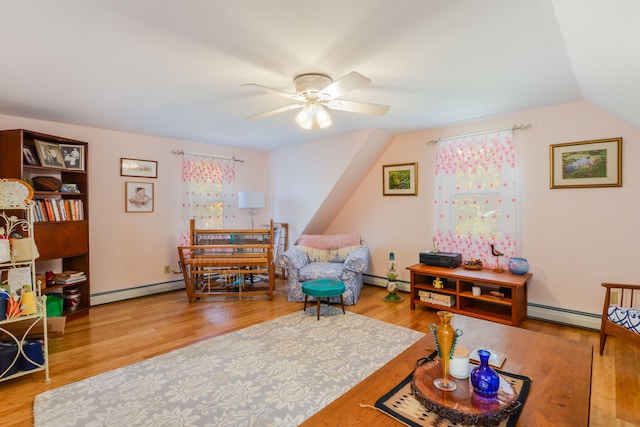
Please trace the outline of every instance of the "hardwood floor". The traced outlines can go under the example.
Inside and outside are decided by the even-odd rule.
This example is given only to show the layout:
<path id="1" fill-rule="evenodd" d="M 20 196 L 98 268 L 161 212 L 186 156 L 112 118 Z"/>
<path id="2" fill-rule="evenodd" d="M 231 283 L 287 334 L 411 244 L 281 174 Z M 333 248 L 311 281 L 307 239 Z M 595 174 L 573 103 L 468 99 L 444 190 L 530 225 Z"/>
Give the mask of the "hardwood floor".
<path id="1" fill-rule="evenodd" d="M 287 303 L 284 282 L 278 279 L 273 302 L 260 298 L 242 300 L 209 300 L 189 304 L 184 290 L 93 307 L 89 316 L 68 323 L 63 338 L 50 340 L 50 360 L 51 382 L 43 383 L 44 373 L 39 373 L 0 383 L 0 423 L 4 426 L 31 426 L 33 422 L 32 411 L 34 397 L 39 393 L 209 338 L 281 316 L 302 309 L 302 303 Z M 597 352 L 599 333 L 535 320 L 527 320 L 521 327 L 590 344 L 594 348 L 592 377 L 590 426 L 640 426 L 640 349 L 628 345 L 615 338 L 609 338 L 603 356 Z M 348 306 L 347 310 L 401 326 L 428 332 L 428 325 L 436 320 L 435 312 L 421 308 L 411 312 L 406 294 L 401 294 L 406 300 L 396 304 L 384 302 L 385 288 L 365 285 L 360 299 L 355 306 Z"/>

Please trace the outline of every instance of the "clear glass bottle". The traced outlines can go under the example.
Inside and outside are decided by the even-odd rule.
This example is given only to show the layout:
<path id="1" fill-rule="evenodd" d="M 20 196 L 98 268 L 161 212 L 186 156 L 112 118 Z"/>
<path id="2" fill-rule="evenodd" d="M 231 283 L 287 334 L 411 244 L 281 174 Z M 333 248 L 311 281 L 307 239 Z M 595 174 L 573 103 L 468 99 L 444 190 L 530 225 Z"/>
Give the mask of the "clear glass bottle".
<path id="1" fill-rule="evenodd" d="M 398 296 L 396 292 L 398 287 L 397 282 L 398 273 L 396 263 L 394 252 L 390 252 L 389 257 L 387 264 L 388 269 L 387 274 L 388 281 L 387 284 L 387 289 L 389 293 L 384 299 L 385 301 L 392 302 L 398 302 L 402 301 L 402 297 Z"/>

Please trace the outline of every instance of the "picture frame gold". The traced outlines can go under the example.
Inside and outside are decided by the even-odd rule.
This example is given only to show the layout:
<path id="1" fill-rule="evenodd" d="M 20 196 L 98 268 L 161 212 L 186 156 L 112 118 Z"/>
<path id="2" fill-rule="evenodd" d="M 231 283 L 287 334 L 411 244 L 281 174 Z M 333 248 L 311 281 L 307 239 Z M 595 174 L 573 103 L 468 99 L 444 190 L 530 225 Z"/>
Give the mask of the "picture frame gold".
<path id="1" fill-rule="evenodd" d="M 41 166 L 46 167 L 54 168 L 65 169 L 65 166 L 61 150 L 59 144 L 38 140 L 34 140 L 35 147 L 39 157 Z"/>
<path id="2" fill-rule="evenodd" d="M 417 161 L 412 163 L 408 163 L 383 165 L 383 196 L 418 196 L 418 165 Z"/>
<path id="3" fill-rule="evenodd" d="M 550 189 L 573 188 L 622 187 L 622 137 L 612 138 L 574 142 L 550 145 Z"/>

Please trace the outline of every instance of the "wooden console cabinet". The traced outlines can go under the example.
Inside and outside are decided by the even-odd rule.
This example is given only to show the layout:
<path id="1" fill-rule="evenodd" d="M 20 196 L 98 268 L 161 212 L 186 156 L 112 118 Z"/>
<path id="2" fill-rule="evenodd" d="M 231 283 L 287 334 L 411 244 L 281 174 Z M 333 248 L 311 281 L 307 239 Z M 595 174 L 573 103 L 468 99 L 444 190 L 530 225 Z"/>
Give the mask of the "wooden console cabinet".
<path id="1" fill-rule="evenodd" d="M 410 283 L 410 297 L 412 310 L 418 305 L 439 310 L 445 310 L 478 318 L 515 326 L 527 318 L 527 285 L 533 274 L 517 275 L 513 274 L 506 270 L 500 274 L 489 269 L 475 270 L 467 270 L 461 267 L 454 269 L 417 264 L 407 267 L 411 274 Z M 475 286 L 481 287 L 481 295 L 474 296 L 471 289 Z M 435 280 L 440 278 L 443 288 L 434 287 Z M 491 291 L 501 292 L 504 296 L 500 298 L 491 295 Z M 437 299 L 429 298 L 430 294 L 436 294 Z M 443 303 L 432 302 L 439 300 Z M 449 306 L 444 304 L 453 304 Z"/>

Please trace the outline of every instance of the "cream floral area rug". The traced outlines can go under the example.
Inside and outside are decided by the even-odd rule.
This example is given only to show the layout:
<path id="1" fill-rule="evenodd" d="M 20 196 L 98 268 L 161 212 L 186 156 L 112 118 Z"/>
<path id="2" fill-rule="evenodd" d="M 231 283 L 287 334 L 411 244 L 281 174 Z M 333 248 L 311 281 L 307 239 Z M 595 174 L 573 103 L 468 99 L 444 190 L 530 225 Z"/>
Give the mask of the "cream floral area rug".
<path id="1" fill-rule="evenodd" d="M 34 401 L 35 427 L 87 426 L 205 426 L 228 427 L 255 426 L 297 426 L 390 360 L 425 334 L 348 312 L 344 315 L 339 307 L 322 305 L 322 317 L 317 321 L 315 307 L 227 334 L 194 344 L 184 348 L 39 394 Z"/>

